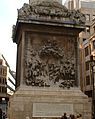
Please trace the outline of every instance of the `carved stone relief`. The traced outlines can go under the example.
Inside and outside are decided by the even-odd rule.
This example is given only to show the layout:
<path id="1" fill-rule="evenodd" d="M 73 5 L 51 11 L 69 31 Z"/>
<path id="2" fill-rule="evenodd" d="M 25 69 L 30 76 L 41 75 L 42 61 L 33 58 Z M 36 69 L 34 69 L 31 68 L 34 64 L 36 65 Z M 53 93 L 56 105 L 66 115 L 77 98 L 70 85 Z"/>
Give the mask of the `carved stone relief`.
<path id="1" fill-rule="evenodd" d="M 37 17 L 39 20 L 39 18 L 43 19 L 52 20 L 58 20 L 56 21 L 60 20 L 60 22 L 63 21 L 67 21 L 71 22 L 70 21 L 74 23 L 75 24 L 84 25 L 85 23 L 85 19 L 86 21 L 85 15 L 78 10 L 69 10 L 64 6 L 61 4 L 60 3 L 46 0 L 45 1 L 43 0 L 44 1 L 34 2 L 30 5 L 28 4 L 24 4 L 22 8 L 18 10 L 18 20 L 20 19 L 27 20 L 36 19 L 37 21 Z"/>
<path id="2" fill-rule="evenodd" d="M 76 72 L 75 71 L 75 67 L 74 54 L 69 51 L 68 50 L 67 56 L 65 52 L 64 53 L 64 48 L 60 48 L 57 44 L 57 42 L 53 40 L 52 41 L 48 40 L 36 50 L 35 48 L 34 50 L 32 46 L 28 46 L 25 51 L 25 79 L 26 85 L 34 86 L 45 87 L 55 87 L 53 86 L 60 87 L 65 88 L 65 87 L 69 88 L 74 86 Z"/>

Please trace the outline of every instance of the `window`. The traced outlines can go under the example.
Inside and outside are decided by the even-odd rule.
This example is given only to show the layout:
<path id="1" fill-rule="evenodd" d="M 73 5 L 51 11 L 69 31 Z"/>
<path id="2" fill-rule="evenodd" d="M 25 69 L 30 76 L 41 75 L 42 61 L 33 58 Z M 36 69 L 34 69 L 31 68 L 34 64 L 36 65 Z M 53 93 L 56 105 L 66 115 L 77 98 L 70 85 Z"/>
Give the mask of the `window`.
<path id="1" fill-rule="evenodd" d="M 89 55 L 88 46 L 85 48 L 85 56 L 88 56 Z"/>
<path id="2" fill-rule="evenodd" d="M 6 76 L 7 74 L 7 67 L 3 66 L 1 67 L 0 68 L 0 75 Z"/>
<path id="3" fill-rule="evenodd" d="M 86 71 L 89 70 L 89 62 L 88 61 L 85 63 Z"/>
<path id="4" fill-rule="evenodd" d="M 6 84 L 6 78 L 2 78 L 3 82 L 1 83 Z"/>
<path id="5" fill-rule="evenodd" d="M 2 83 L 2 80 L 0 76 L 0 83 Z"/>
<path id="6" fill-rule="evenodd" d="M 0 60 L 0 65 L 2 65 L 2 61 L 3 62 L 1 58 Z"/>
<path id="7" fill-rule="evenodd" d="M 90 76 L 88 76 L 90 75 L 86 76 L 86 85 L 90 85 Z"/>
<path id="8" fill-rule="evenodd" d="M 8 68 L 4 67 L 2 69 L 2 75 L 5 76 L 7 75 L 7 69 Z"/>
<path id="9" fill-rule="evenodd" d="M 93 42 L 93 49 L 95 49 L 95 39 Z"/>
<path id="10" fill-rule="evenodd" d="M 4 87 L 2 87 L 2 93 L 6 93 L 6 88 Z"/>
<path id="11" fill-rule="evenodd" d="M 86 21 L 90 21 L 90 14 L 86 14 L 85 17 L 86 17 Z"/>
<path id="12" fill-rule="evenodd" d="M 4 93 L 4 87 L 2 87 L 2 93 Z"/>
<path id="13" fill-rule="evenodd" d="M 2 75 L 2 68 L 0 68 L 0 75 Z"/>
<path id="14" fill-rule="evenodd" d="M 2 78 L 2 84 L 5 84 L 5 80 L 6 79 Z"/>
<path id="15" fill-rule="evenodd" d="M 6 78 L 1 78 L 0 76 L 0 84 L 6 84 Z"/>
<path id="16" fill-rule="evenodd" d="M 89 51 L 91 55 L 91 44 L 89 44 Z"/>
<path id="17" fill-rule="evenodd" d="M 0 85 L 0 94 L 2 91 L 2 87 Z"/>

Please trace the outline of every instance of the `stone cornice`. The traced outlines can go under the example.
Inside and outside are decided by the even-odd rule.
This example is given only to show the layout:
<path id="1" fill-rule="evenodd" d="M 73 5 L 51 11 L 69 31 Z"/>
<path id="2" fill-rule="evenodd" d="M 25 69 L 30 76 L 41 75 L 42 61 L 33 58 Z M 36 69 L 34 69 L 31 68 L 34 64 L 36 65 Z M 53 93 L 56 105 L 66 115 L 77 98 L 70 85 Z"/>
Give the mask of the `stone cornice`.
<path id="1" fill-rule="evenodd" d="M 76 25 L 71 21 L 65 21 L 61 22 L 55 21 L 49 21 L 49 19 L 46 23 L 46 20 L 43 20 L 39 19 L 41 20 L 37 19 L 39 20 L 35 19 L 27 20 L 29 19 L 26 20 L 24 19 L 21 19 L 17 20 L 17 21 L 16 25 L 13 25 L 12 34 L 13 43 L 14 42 L 18 42 L 16 40 L 18 32 L 19 34 L 19 29 L 21 25 L 26 25 L 24 24 L 30 25 L 28 24 L 37 25 L 41 25 L 39 26 L 43 25 L 45 26 L 49 26 L 53 27 L 51 26 L 60 27 L 69 28 L 80 29 L 80 31 L 84 30 L 85 26 L 81 25 L 80 27 L 80 25 Z"/>
<path id="2" fill-rule="evenodd" d="M 45 25 L 58 26 L 62 27 L 61 26 L 67 27 L 76 28 L 82 29 L 85 28 L 85 15 L 81 13 L 80 12 L 79 10 L 75 11 L 76 10 L 69 10 L 64 6 L 61 4 L 57 2 L 45 0 L 44 2 L 44 0 L 40 2 L 34 2 L 31 4 L 24 4 L 22 8 L 18 9 L 18 17 L 16 26 L 13 27 L 13 33 L 12 35 L 14 43 L 17 40 L 15 39 L 17 34 L 18 28 L 20 24 L 36 24 Z"/>

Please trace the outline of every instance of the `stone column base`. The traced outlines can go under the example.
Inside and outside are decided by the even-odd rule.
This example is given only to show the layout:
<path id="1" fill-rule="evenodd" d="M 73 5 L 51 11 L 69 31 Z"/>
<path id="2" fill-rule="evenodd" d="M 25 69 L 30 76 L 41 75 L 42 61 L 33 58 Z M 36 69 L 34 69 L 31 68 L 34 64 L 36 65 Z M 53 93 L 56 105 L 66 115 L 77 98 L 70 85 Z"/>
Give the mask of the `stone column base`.
<path id="1" fill-rule="evenodd" d="M 61 89 L 49 88 L 33 87 L 21 86 L 15 93 L 13 96 L 11 96 L 9 103 L 8 115 L 9 119 L 34 119 L 32 118 L 40 119 L 47 118 L 51 119 L 54 118 L 58 118 L 62 116 L 66 111 L 67 115 L 74 114 L 74 115 L 81 114 L 83 119 L 91 119 L 91 105 L 89 101 L 88 102 L 88 97 L 77 88 L 67 89 Z"/>

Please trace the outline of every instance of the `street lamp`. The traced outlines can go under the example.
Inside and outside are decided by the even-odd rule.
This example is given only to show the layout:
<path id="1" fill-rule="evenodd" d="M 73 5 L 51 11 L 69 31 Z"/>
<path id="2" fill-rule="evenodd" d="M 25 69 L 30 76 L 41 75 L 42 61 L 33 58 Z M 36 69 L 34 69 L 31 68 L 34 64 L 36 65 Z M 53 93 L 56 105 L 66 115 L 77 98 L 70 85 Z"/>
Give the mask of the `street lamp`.
<path id="1" fill-rule="evenodd" d="M 93 58 L 95 56 L 91 55 L 90 58 L 91 71 L 91 75 L 92 83 L 92 119 L 95 119 L 95 95 L 94 82 L 95 84 L 94 77 L 94 73 L 95 61 Z"/>

